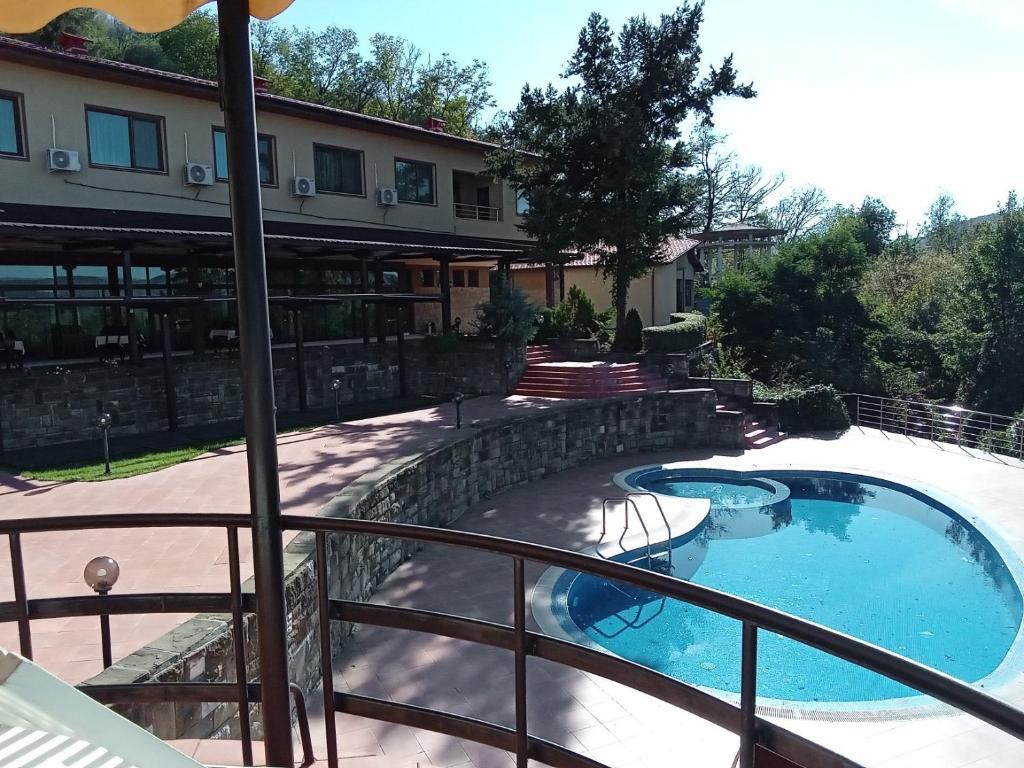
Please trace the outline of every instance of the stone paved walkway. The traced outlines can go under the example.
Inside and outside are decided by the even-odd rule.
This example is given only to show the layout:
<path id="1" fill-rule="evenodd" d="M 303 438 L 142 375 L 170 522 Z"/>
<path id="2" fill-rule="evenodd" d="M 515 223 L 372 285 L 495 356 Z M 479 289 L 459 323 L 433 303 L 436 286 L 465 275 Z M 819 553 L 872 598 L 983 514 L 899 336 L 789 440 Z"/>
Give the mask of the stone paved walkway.
<path id="1" fill-rule="evenodd" d="M 180 528 L 33 534 L 22 537 L 29 598 L 91 594 L 82 581 L 82 569 L 93 556 L 112 555 L 122 567 L 116 594 L 155 591 L 228 591 L 229 583 L 226 534 L 222 529 Z M 158 472 L 123 479 L 86 483 L 48 483 L 28 481 L 0 473 L 0 519 L 86 514 L 149 512 L 249 512 L 245 447 L 233 445 Z M 454 429 L 454 405 L 448 405 L 326 426 L 279 437 L 278 445 L 283 509 L 288 514 L 314 514 L 346 484 L 383 461 L 406 455 Z M 36 661 L 68 682 L 78 683 L 102 671 L 98 621 L 92 617 L 33 621 L 33 648 Z M 112 616 L 113 658 L 120 659 L 188 618 L 183 615 Z M 484 397 L 463 402 L 464 430 L 475 419 L 488 419 L 525 410 L 558 407 L 556 400 Z M 0 541 L 0 601 L 13 599 L 9 553 L 6 541 Z M 16 624 L 0 624 L 0 646 L 19 648 Z M 251 542 L 245 534 L 240 535 L 243 580 L 251 574 Z"/>

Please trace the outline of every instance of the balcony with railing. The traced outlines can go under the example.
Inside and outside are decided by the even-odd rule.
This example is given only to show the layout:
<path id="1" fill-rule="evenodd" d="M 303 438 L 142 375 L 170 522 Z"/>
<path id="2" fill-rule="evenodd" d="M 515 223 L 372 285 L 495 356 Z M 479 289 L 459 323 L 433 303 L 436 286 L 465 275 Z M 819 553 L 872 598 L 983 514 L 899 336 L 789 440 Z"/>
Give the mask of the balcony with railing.
<path id="1" fill-rule="evenodd" d="M 502 212 L 500 208 L 473 204 L 456 202 L 453 206 L 455 217 L 461 219 L 475 219 L 483 221 L 502 221 Z"/>
<path id="2" fill-rule="evenodd" d="M 500 183 L 491 176 L 460 171 L 453 171 L 452 184 L 454 202 L 453 207 L 454 218 L 492 222 L 501 222 L 503 217 L 500 205 L 502 191 Z"/>

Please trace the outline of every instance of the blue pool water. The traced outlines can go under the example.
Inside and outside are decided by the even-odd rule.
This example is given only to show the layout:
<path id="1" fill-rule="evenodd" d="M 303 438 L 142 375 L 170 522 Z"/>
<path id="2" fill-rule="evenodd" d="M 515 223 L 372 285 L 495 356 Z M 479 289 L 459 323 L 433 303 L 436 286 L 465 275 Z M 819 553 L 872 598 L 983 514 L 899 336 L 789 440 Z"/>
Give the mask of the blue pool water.
<path id="1" fill-rule="evenodd" d="M 1005 657 L 1022 623 L 1022 598 L 1015 581 L 994 547 L 974 528 L 942 506 L 871 480 L 854 481 L 810 474 L 763 473 L 790 488 L 788 500 L 765 507 L 749 506 L 757 488 L 744 480 L 698 481 L 655 473 L 638 484 L 653 492 L 690 496 L 699 490 L 713 499 L 711 515 L 693 536 L 673 547 L 673 574 L 812 620 L 898 652 L 971 683 L 990 675 Z M 705 610 L 591 576 L 567 573 L 556 584 L 555 593 L 565 595 L 569 619 L 594 642 L 617 654 L 694 684 L 731 692 L 739 691 L 740 623 Z M 916 695 L 913 691 L 876 674 L 772 633 L 760 632 L 758 696 L 797 702 L 874 701 Z"/>

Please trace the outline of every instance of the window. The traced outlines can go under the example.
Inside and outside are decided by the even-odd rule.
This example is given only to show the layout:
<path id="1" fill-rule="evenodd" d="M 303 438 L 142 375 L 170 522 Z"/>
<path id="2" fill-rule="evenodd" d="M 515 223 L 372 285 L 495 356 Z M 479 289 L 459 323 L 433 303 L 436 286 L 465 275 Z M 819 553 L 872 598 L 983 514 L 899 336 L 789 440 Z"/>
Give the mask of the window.
<path id="1" fill-rule="evenodd" d="M 435 270 L 431 269 L 423 269 L 420 274 L 421 276 L 421 283 L 423 287 L 435 287 Z"/>
<path id="2" fill-rule="evenodd" d="M 529 201 L 526 196 L 525 192 L 521 190 L 517 190 L 516 195 L 516 214 L 520 216 L 528 214 L 530 210 L 530 206 Z"/>
<path id="3" fill-rule="evenodd" d="M 261 185 L 272 186 L 277 186 L 275 143 L 275 137 L 259 133 L 258 138 L 258 153 L 260 180 Z M 221 128 L 213 128 L 215 174 L 218 181 L 224 181 L 228 180 L 228 168 L 225 131 Z"/>
<path id="4" fill-rule="evenodd" d="M 90 165 L 147 171 L 165 172 L 163 143 L 163 119 L 158 117 L 106 111 L 90 108 L 86 112 Z"/>
<path id="5" fill-rule="evenodd" d="M 27 149 L 25 145 L 24 128 L 22 120 L 22 106 L 20 97 L 16 95 L 0 92 L 0 157 L 27 158 Z"/>
<path id="6" fill-rule="evenodd" d="M 317 191 L 337 194 L 364 195 L 363 170 L 363 153 L 355 150 L 319 145 L 314 145 L 314 174 Z"/>
<path id="7" fill-rule="evenodd" d="M 474 288 L 480 287 L 480 270 L 476 269 L 467 269 L 468 282 L 468 286 Z"/>
<path id="8" fill-rule="evenodd" d="M 403 202 L 435 205 L 434 164 L 430 163 L 395 159 L 395 176 L 398 199 Z"/>
<path id="9" fill-rule="evenodd" d="M 454 287 L 465 287 L 466 284 L 465 279 L 465 270 L 461 269 L 454 269 L 452 272 L 452 281 Z"/>

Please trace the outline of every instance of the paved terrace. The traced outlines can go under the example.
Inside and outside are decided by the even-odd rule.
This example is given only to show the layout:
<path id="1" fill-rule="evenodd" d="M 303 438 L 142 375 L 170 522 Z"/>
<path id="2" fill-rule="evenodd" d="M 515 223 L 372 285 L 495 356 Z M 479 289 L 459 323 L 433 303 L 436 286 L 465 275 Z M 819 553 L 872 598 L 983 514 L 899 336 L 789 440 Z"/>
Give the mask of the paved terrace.
<path id="1" fill-rule="evenodd" d="M 1024 498 L 1024 472 L 1012 463 L 968 456 L 961 449 L 856 429 L 839 439 L 792 438 L 764 450 L 724 454 L 684 451 L 623 457 L 593 463 L 499 495 L 470 509 L 455 527 L 578 549 L 592 546 L 599 536 L 601 499 L 612 493 L 611 477 L 617 471 L 641 464 L 683 460 L 726 468 L 841 468 L 921 482 L 963 499 L 1019 552 L 1024 552 L 1024 523 L 1015 500 Z M 589 675 L 531 658 L 530 662 L 530 730 L 619 768 L 680 763 L 727 768 L 734 763 L 737 738 L 648 697 Z M 337 688 L 512 723 L 512 656 L 502 651 L 396 630 L 362 627 L 335 665 Z M 117 592 L 163 589 L 227 589 L 226 547 L 221 530 L 202 538 L 183 530 L 28 536 L 24 544 L 31 597 L 86 593 L 80 569 L 94 554 L 111 554 L 123 565 Z M 0 477 L 1 514 L 10 517 L 138 511 L 247 511 L 244 448 L 228 448 L 155 474 L 93 484 L 38 484 Z M 345 484 L 381 461 L 406 455 L 452 427 L 452 406 L 323 427 L 279 439 L 284 506 L 291 513 L 312 514 Z M 788 720 L 785 724 L 872 767 L 987 768 L 1020 763 L 1024 750 L 1015 741 L 966 716 L 844 724 Z M 498 621 L 511 621 L 511 565 L 503 558 L 429 546 L 395 572 L 375 595 L 374 601 L 439 610 Z M 456 739 L 343 715 L 338 718 L 343 768 L 397 768 L 401 766 L 512 767 L 508 754 Z M 98 633 L 94 618 L 33 623 L 37 660 L 73 683 L 100 671 Z M 159 636 L 185 616 L 113 617 L 114 655 L 122 655 Z M 483 398 L 464 404 L 465 423 L 527 409 L 559 407 L 551 401 Z M 180 747 L 204 760 L 232 763 L 237 757 L 236 743 L 185 742 Z M 318 757 L 323 757 L 323 732 L 314 697 L 312 726 Z M 0 643 L 17 648 L 16 629 L 11 625 L 0 628 Z M 10 590 L 7 554 L 0 561 L 0 590 Z M 527 569 L 528 584 L 535 582 L 543 570 L 535 566 Z"/>

